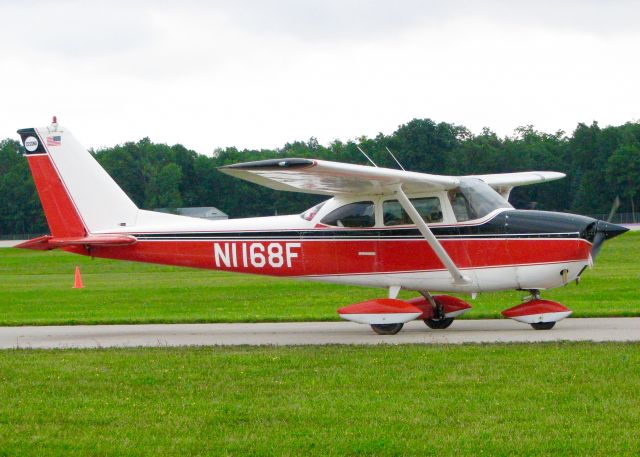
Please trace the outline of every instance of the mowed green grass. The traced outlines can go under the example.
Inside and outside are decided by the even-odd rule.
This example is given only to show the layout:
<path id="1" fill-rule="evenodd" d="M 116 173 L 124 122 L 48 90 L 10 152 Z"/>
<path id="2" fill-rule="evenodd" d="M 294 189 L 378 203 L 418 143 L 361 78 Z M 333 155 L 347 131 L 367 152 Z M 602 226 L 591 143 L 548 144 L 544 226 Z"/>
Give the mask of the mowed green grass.
<path id="1" fill-rule="evenodd" d="M 640 344 L 565 343 L 529 345 L 413 346 L 364 347 L 360 346 L 112 349 L 104 350 L 0 350 L 0 456 L 173 455 L 499 455 L 638 455 L 640 451 Z"/>
<path id="2" fill-rule="evenodd" d="M 342 286 L 238 274 L 96 259 L 56 251 L 44 252 L 13 249 L 0 249 L 0 325 L 190 322 L 235 322 L 337 320 L 336 308 L 349 304 L 386 295 L 385 290 Z M 573 310 L 575 317 L 600 316 L 640 316 L 640 232 L 626 234 L 606 243 L 593 270 L 587 270 L 580 285 L 572 285 L 543 293 L 543 298 L 560 301 Z M 466 318 L 498 318 L 502 310 L 520 303 L 525 292 L 508 292 L 482 294 L 472 303 L 473 309 Z M 86 289 L 72 290 L 74 267 L 80 265 Z M 401 297 L 418 296 L 404 291 Z"/>

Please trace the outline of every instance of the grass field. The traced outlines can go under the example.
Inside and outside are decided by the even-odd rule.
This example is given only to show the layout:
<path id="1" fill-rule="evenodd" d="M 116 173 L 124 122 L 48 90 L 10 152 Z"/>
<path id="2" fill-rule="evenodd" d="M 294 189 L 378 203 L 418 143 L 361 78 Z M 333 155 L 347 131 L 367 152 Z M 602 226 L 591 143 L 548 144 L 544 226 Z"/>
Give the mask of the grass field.
<path id="1" fill-rule="evenodd" d="M 41 252 L 12 249 L 0 249 L 0 325 L 183 322 L 239 322 L 321 320 L 337 320 L 336 308 L 348 304 L 385 295 L 384 290 L 321 284 L 254 276 L 95 259 L 58 252 Z M 594 269 L 586 272 L 579 286 L 572 285 L 544 293 L 542 297 L 559 301 L 573 309 L 575 317 L 596 316 L 640 316 L 640 260 L 640 232 L 626 234 L 606 243 Z M 524 293 L 515 291 L 480 295 L 472 304 L 474 308 L 466 318 L 497 318 L 502 310 L 519 303 Z M 80 265 L 86 287 L 82 290 L 71 290 L 75 265 Z M 417 294 L 403 293 L 402 297 L 411 297 Z"/>
<path id="2" fill-rule="evenodd" d="M 516 345 L 363 347 L 347 346 L 276 348 L 170 348 L 102 350 L 0 350 L 0 456 L 93 455 L 280 455 L 638 455 L 640 451 L 640 344 L 562 344 Z"/>

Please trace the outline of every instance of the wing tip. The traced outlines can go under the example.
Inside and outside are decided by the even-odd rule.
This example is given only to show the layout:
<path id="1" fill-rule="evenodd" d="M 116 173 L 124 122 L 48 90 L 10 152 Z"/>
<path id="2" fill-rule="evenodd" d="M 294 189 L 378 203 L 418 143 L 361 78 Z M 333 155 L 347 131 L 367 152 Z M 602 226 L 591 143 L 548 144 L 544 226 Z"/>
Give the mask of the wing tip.
<path id="1" fill-rule="evenodd" d="M 567 176 L 565 173 L 553 171 L 548 171 L 540 173 L 540 175 L 543 179 L 543 181 L 551 181 L 561 179 L 566 177 Z"/>

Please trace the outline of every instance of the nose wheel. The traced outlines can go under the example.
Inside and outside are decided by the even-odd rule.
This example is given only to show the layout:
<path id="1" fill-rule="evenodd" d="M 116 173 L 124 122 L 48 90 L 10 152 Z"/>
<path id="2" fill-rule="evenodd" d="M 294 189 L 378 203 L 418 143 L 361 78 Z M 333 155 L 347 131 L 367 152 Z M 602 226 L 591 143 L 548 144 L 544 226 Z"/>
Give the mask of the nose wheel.
<path id="1" fill-rule="evenodd" d="M 549 330 L 553 328 L 555 324 L 555 320 L 554 322 L 543 322 L 531 323 L 532 328 L 536 330 Z"/>
<path id="2" fill-rule="evenodd" d="M 371 324 L 370 326 L 375 333 L 381 335 L 394 335 L 398 333 L 403 327 L 404 323 L 396 323 L 394 324 Z"/>

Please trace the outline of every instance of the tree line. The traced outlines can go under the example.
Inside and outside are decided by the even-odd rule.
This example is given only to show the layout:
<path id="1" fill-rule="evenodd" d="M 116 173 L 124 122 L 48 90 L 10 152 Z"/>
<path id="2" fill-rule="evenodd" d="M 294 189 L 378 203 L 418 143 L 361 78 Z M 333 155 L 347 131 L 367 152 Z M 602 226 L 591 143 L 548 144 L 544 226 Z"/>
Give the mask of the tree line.
<path id="1" fill-rule="evenodd" d="M 529 208 L 590 214 L 607 213 L 616 197 L 621 197 L 621 211 L 635 214 L 640 190 L 640 122 L 631 122 L 618 126 L 600 127 L 596 121 L 589 125 L 580 123 L 570 135 L 565 132 L 545 133 L 528 126 L 517 128 L 511 136 L 500 137 L 488 128 L 475 135 L 463 126 L 426 119 L 415 119 L 402 125 L 390 135 L 379 134 L 374 138 L 363 137 L 345 142 L 336 140 L 324 147 L 315 138 L 289 143 L 276 150 L 242 150 L 232 147 L 214 150 L 212 156 L 199 154 L 179 144 L 171 146 L 154 143 L 148 138 L 91 152 L 94 156 L 139 207 L 150 209 L 198 206 L 215 206 L 235 218 L 300 212 L 322 200 L 321 196 L 275 191 L 221 174 L 216 167 L 239 162 L 286 157 L 314 158 L 367 165 L 367 161 L 358 150 L 359 145 L 380 167 L 399 168 L 386 149 L 392 150 L 407 170 L 437 174 L 457 175 L 537 170 L 562 171 L 568 178 L 551 183 L 515 188 L 509 200 L 517 208 Z M 12 138 L 0 141 L 0 235 L 19 233 L 48 233 L 46 224 L 21 144 Z"/>

